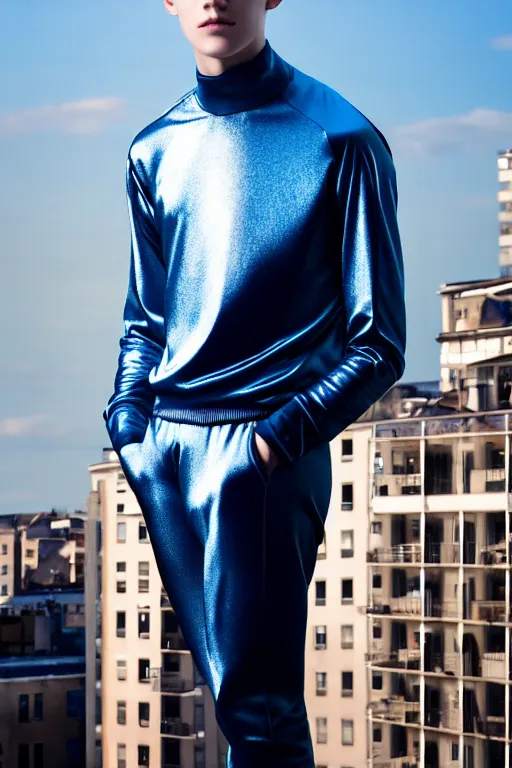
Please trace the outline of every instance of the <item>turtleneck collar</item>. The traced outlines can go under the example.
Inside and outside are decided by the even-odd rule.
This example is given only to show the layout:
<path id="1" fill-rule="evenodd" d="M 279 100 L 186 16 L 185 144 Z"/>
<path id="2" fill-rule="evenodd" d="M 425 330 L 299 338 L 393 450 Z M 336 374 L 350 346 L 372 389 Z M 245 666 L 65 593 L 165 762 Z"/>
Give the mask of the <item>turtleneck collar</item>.
<path id="1" fill-rule="evenodd" d="M 195 91 L 197 100 L 203 109 L 213 114 L 224 115 L 253 109 L 273 100 L 285 89 L 293 76 L 293 68 L 277 54 L 266 39 L 263 49 L 250 60 L 234 66 L 215 76 L 201 74 L 196 66 L 197 85 Z"/>

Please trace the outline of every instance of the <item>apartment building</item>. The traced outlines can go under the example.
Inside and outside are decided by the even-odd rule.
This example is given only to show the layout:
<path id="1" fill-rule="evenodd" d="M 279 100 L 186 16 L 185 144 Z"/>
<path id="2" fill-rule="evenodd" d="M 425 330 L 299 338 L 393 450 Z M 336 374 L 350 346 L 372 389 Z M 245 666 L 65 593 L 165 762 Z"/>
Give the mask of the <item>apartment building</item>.
<path id="1" fill-rule="evenodd" d="M 89 466 L 92 488 L 89 497 L 86 548 L 86 599 L 87 625 L 90 630 L 87 640 L 87 768 L 137 768 L 144 766 L 167 768 L 223 768 L 228 745 L 216 722 L 213 698 L 195 666 L 181 633 L 174 611 L 162 586 L 146 527 L 139 505 L 120 467 L 117 455 L 112 449 L 103 449 L 103 462 Z"/>
<path id="2" fill-rule="evenodd" d="M 85 547 L 84 542 L 84 512 L 77 511 L 71 514 L 63 514 L 54 510 L 50 512 L 3 516 L 0 520 L 0 605 L 8 601 L 10 597 L 35 588 L 64 587 L 83 588 Z"/>
<path id="3" fill-rule="evenodd" d="M 305 696 L 317 768 L 358 768 L 366 763 L 367 749 L 366 715 L 367 695 L 365 656 L 367 627 L 365 618 L 357 607 L 365 604 L 367 591 L 367 571 L 365 564 L 368 498 L 368 456 L 370 427 L 366 426 L 358 430 L 348 430 L 331 442 L 332 490 L 323 543 L 319 549 L 316 566 L 309 592 L 308 619 L 305 666 Z"/>
<path id="4" fill-rule="evenodd" d="M 510 412 L 465 412 L 377 423 L 372 426 L 370 473 L 370 525 L 368 531 L 368 640 L 370 766 L 392 768 L 400 766 L 510 768 L 510 703 L 510 567 L 511 537 Z"/>
<path id="5" fill-rule="evenodd" d="M 498 215 L 499 223 L 499 256 L 500 272 L 502 276 L 512 277 L 512 149 L 498 153 L 497 161 L 499 190 L 498 191 L 498 201 L 499 211 Z"/>
<path id="6" fill-rule="evenodd" d="M 54 594 L 40 593 L 12 597 L 0 607 L 0 767 L 5 768 L 84 768 L 85 725 L 85 632 L 83 593 Z"/>

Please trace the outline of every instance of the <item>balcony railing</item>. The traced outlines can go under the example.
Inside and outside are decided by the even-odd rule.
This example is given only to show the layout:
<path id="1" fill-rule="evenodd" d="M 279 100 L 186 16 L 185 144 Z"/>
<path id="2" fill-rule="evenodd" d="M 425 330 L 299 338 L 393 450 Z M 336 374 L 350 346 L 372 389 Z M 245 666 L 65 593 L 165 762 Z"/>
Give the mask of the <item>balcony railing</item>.
<path id="1" fill-rule="evenodd" d="M 436 709 L 434 708 L 426 708 L 425 713 L 425 726 L 437 728 L 442 728 L 456 731 L 460 729 L 460 711 L 453 707 L 453 708 Z"/>
<path id="2" fill-rule="evenodd" d="M 372 664 L 394 668 L 406 669 L 408 668 L 415 669 L 419 669 L 420 657 L 420 651 L 418 647 L 413 649 L 401 649 L 393 651 L 376 651 L 365 654 L 365 661 Z"/>
<path id="3" fill-rule="evenodd" d="M 404 724 L 407 723 L 419 723 L 420 702 L 416 701 L 408 700 L 400 696 L 391 696 L 370 703 L 370 707 L 375 718 L 380 718 Z"/>
<path id="4" fill-rule="evenodd" d="M 505 653 L 494 652 L 496 653 L 483 653 L 481 665 L 482 671 L 482 677 L 503 680 L 507 679 L 505 657 Z"/>
<path id="5" fill-rule="evenodd" d="M 432 564 L 455 564 L 460 562 L 460 548 L 458 543 L 444 542 L 427 542 L 425 545 L 425 563 Z"/>
<path id="6" fill-rule="evenodd" d="M 161 720 L 161 734 L 182 737 L 186 737 L 197 736 L 193 726 L 189 723 L 183 722 L 180 718 L 172 717 L 163 717 Z"/>
<path id="7" fill-rule="evenodd" d="M 188 648 L 183 637 L 180 632 L 167 632 L 163 631 L 161 637 L 161 650 L 188 650 Z"/>
<path id="8" fill-rule="evenodd" d="M 409 474 L 381 474 L 375 475 L 375 496 L 385 496 L 416 495 L 421 493 L 421 473 Z"/>
<path id="9" fill-rule="evenodd" d="M 459 618 L 459 613 L 457 600 L 436 601 L 431 598 L 428 590 L 425 595 L 425 609 L 424 616 L 431 618 Z"/>
<path id="10" fill-rule="evenodd" d="M 393 546 L 389 548 L 377 548 L 367 553 L 367 561 L 381 563 L 421 563 L 421 547 L 420 543 L 407 543 Z"/>
<path id="11" fill-rule="evenodd" d="M 475 621 L 493 621 L 504 622 L 507 620 L 506 601 L 486 601 L 476 600 L 471 603 L 471 619 Z"/>

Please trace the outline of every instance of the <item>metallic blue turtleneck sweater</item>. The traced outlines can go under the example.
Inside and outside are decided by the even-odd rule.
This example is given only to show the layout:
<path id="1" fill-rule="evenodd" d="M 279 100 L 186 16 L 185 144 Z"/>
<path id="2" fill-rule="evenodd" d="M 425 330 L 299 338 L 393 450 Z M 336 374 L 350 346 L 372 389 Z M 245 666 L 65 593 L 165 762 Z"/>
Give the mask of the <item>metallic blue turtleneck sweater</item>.
<path id="1" fill-rule="evenodd" d="M 197 85 L 133 138 L 127 160 L 127 197 L 131 228 L 131 262 L 115 388 L 103 413 L 114 449 L 142 440 L 151 414 L 187 423 L 210 424 L 257 419 L 256 430 L 269 444 L 283 464 L 293 462 L 314 447 L 332 439 L 365 412 L 403 374 L 406 337 L 403 260 L 398 224 L 396 175 L 389 145 L 379 130 L 339 93 L 284 61 L 266 41 L 259 55 L 214 77 L 196 72 Z"/>

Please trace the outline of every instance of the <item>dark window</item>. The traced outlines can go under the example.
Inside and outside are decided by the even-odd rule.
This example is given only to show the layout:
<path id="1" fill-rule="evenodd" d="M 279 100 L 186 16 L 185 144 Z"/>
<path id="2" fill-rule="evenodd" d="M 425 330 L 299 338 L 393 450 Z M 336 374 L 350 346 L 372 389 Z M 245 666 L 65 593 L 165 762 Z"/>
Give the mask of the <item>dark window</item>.
<path id="1" fill-rule="evenodd" d="M 374 728 L 373 731 L 373 741 L 379 743 L 382 741 L 382 732 L 381 728 Z"/>
<path id="2" fill-rule="evenodd" d="M 374 573 L 372 577 L 372 584 L 374 589 L 380 589 L 382 586 L 382 577 L 380 573 Z"/>
<path id="3" fill-rule="evenodd" d="M 117 611 L 116 627 L 116 631 L 117 637 L 126 637 L 126 613 L 123 611 Z"/>
<path id="4" fill-rule="evenodd" d="M 374 625 L 373 623 L 373 638 L 376 639 L 380 639 L 382 636 L 382 628 L 381 624 L 379 624 L 375 623 Z"/>
<path id="5" fill-rule="evenodd" d="M 33 720 L 43 720 L 43 693 L 34 693 L 34 705 Z"/>
<path id="6" fill-rule="evenodd" d="M 18 744 L 18 768 L 27 768 L 30 764 L 30 760 L 29 745 L 27 744 Z"/>
<path id="7" fill-rule="evenodd" d="M 342 502 L 341 506 L 342 510 L 352 510 L 353 506 L 353 483 L 348 483 L 346 484 L 342 484 Z"/>
<path id="8" fill-rule="evenodd" d="M 142 658 L 138 660 L 139 674 L 139 682 L 149 682 L 150 678 L 149 676 L 150 660 L 146 658 Z"/>
<path id="9" fill-rule="evenodd" d="M 143 523 L 139 523 L 139 541 L 144 542 L 149 542 L 149 539 L 146 525 Z"/>
<path id="10" fill-rule="evenodd" d="M 122 725 L 126 725 L 126 701 L 117 701 L 117 723 Z"/>
<path id="11" fill-rule="evenodd" d="M 341 673 L 342 679 L 342 697 L 349 697 L 353 696 L 353 675 L 352 671 L 345 671 Z"/>
<path id="12" fill-rule="evenodd" d="M 150 748 L 146 745 L 138 745 L 138 764 L 139 768 L 149 766 L 149 754 Z"/>
<path id="13" fill-rule="evenodd" d="M 382 690 L 383 686 L 383 677 L 381 673 L 373 672 L 372 675 L 372 689 L 375 690 Z"/>
<path id="14" fill-rule="evenodd" d="M 352 456 L 353 454 L 353 440 L 351 439 L 342 439 L 342 456 L 346 457 L 347 456 Z"/>
<path id="15" fill-rule="evenodd" d="M 320 580 L 315 582 L 316 596 L 316 605 L 322 605 L 322 606 L 326 604 L 326 584 L 325 580 Z"/>
<path id="16" fill-rule="evenodd" d="M 20 694 L 18 701 L 18 722 L 29 722 L 29 696 L 26 694 Z"/>
<path id="17" fill-rule="evenodd" d="M 44 768 L 44 743 L 34 743 L 34 768 Z"/>
<path id="18" fill-rule="evenodd" d="M 147 702 L 139 702 L 139 725 L 142 727 L 149 727 L 150 723 L 150 704 Z"/>
<path id="19" fill-rule="evenodd" d="M 124 504 L 120 503 L 118 504 L 117 505 L 117 512 L 120 513 L 124 512 Z"/>
<path id="20" fill-rule="evenodd" d="M 139 612 L 138 617 L 138 633 L 139 637 L 145 638 L 149 638 L 150 630 L 150 612 Z"/>
<path id="21" fill-rule="evenodd" d="M 67 693 L 67 716 L 72 718 L 76 718 L 80 717 L 84 696 L 83 692 L 80 690 L 69 690 Z"/>
<path id="22" fill-rule="evenodd" d="M 352 602 L 353 598 L 353 579 L 342 579 L 342 592 L 341 596 L 342 598 L 342 602 Z"/>

